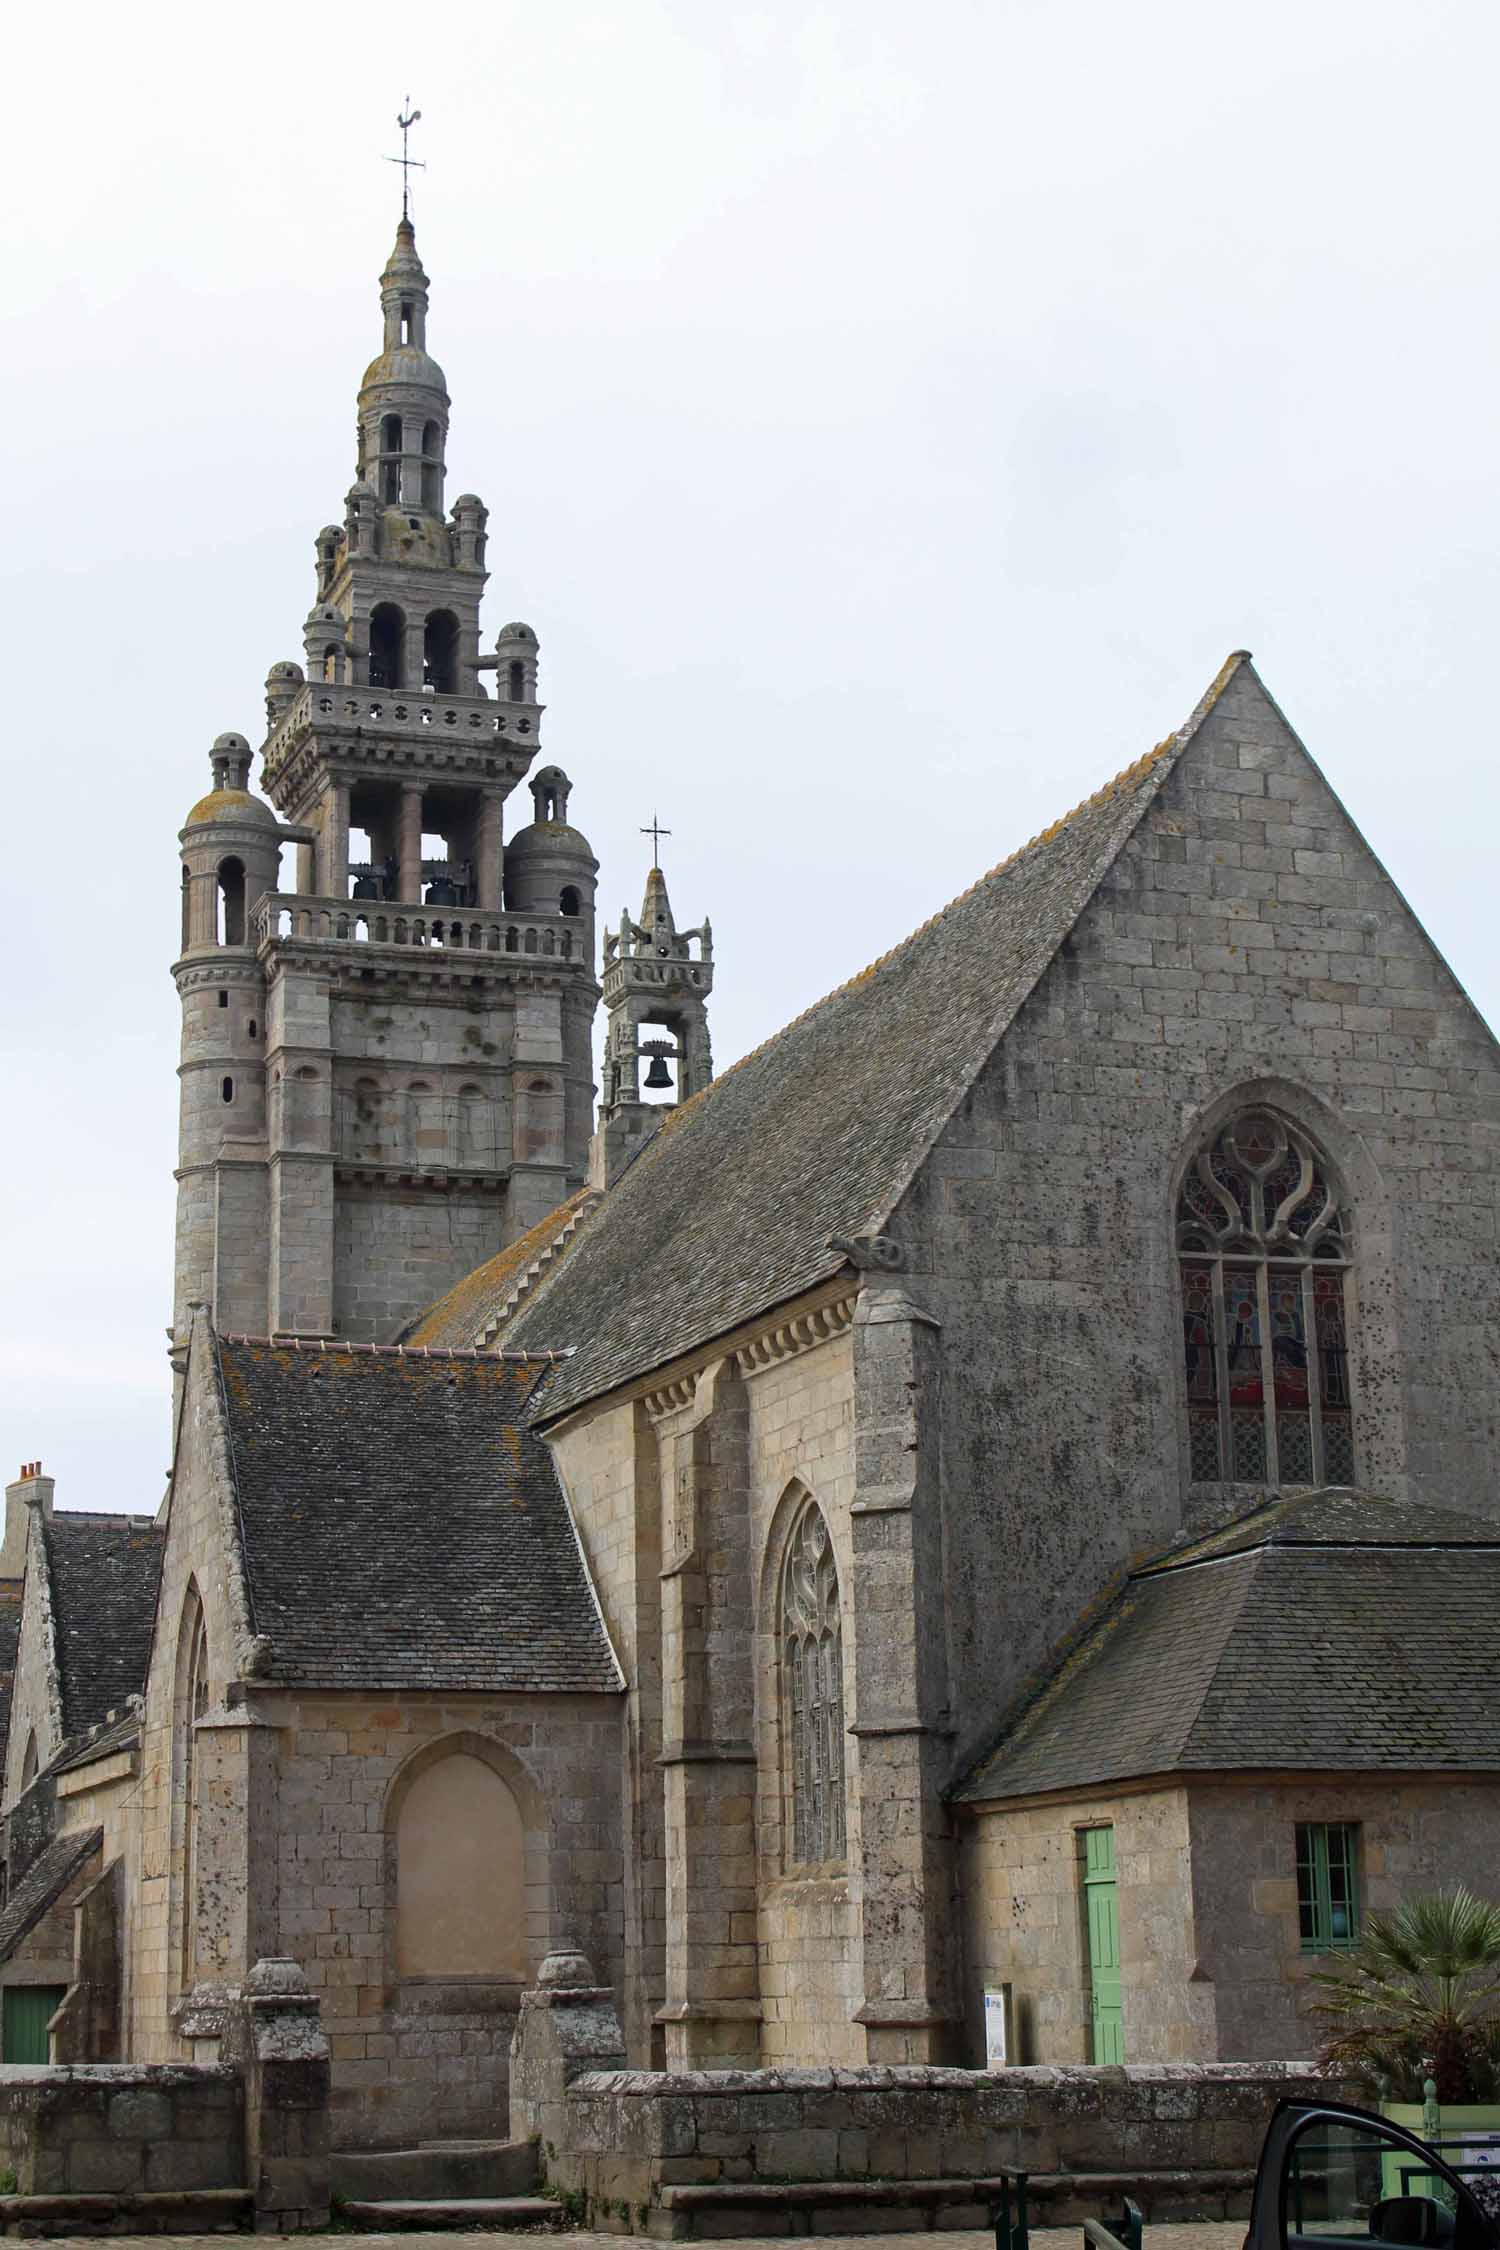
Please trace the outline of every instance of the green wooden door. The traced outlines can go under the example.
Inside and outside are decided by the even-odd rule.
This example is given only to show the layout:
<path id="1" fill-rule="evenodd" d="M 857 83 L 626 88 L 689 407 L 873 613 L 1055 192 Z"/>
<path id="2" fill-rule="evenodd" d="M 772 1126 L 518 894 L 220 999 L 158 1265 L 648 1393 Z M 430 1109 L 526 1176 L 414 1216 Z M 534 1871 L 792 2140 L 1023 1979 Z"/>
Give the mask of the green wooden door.
<path id="1" fill-rule="evenodd" d="M 3 2048 L 3 2061 L 8 2064 L 45 2064 L 49 2061 L 48 2022 L 66 1994 L 62 1986 L 7 1986 L 3 1996 L 3 2026 L 0 2030 L 0 2044 Z"/>
<path id="2" fill-rule="evenodd" d="M 1084 1885 L 1091 2009 L 1091 2060 L 1097 2064 L 1121 2064 L 1124 2056 L 1118 1913 L 1113 1827 L 1100 1827 L 1083 1830 Z"/>

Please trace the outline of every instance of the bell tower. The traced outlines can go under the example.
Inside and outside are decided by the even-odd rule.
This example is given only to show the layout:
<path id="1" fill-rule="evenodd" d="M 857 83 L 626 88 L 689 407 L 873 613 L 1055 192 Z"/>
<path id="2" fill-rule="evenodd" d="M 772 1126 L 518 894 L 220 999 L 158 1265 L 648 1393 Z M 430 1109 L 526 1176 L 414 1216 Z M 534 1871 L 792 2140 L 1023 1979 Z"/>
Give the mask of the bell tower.
<path id="1" fill-rule="evenodd" d="M 210 861 L 234 860 L 246 870 L 241 920 L 210 985 L 194 965 L 184 982 L 185 1058 L 190 987 L 204 1086 L 220 1095 L 229 1077 L 259 1142 L 259 1204 L 240 1230 L 260 1271 L 231 1297 L 247 1328 L 387 1341 L 427 1302 L 543 1217 L 584 1179 L 592 1118 L 591 1025 L 599 994 L 593 955 L 593 853 L 576 829 L 523 847 L 512 871 L 504 841 L 505 803 L 541 747 L 537 636 L 528 625 L 507 624 L 493 652 L 481 651 L 480 609 L 487 578 L 487 510 L 472 493 L 445 507 L 450 400 L 444 372 L 428 351 L 429 284 L 405 210 L 380 280 L 381 345 L 358 386 L 356 472 L 342 515 L 316 535 L 314 601 L 303 626 L 301 660 L 281 659 L 267 674 L 262 785 L 278 812 L 247 794 L 248 748 L 235 787 L 202 800 L 184 833 L 186 881 L 208 891 Z M 179 1225 L 178 1298 L 213 1303 L 220 1327 L 239 1326 L 202 1235 L 204 1190 Z M 227 1064 L 216 994 L 244 988 L 230 1015 L 255 1021 L 257 1078 Z M 185 912 L 184 962 L 207 944 L 206 905 Z M 296 842 L 295 889 L 277 890 L 275 851 Z M 194 1110 L 223 1131 L 207 1091 Z"/>
<path id="2" fill-rule="evenodd" d="M 619 931 L 604 934 L 604 994 L 607 1024 L 599 1125 L 591 1152 L 590 1179 L 597 1188 L 610 1185 L 670 1111 L 701 1091 L 713 1077 L 706 1004 L 713 982 L 712 933 L 707 917 L 697 929 L 677 930 L 662 869 L 654 863 L 649 872 L 639 921 L 622 910 Z M 643 1082 L 641 1057 L 648 1058 Z M 669 1098 L 652 1102 L 652 1092 Z"/>

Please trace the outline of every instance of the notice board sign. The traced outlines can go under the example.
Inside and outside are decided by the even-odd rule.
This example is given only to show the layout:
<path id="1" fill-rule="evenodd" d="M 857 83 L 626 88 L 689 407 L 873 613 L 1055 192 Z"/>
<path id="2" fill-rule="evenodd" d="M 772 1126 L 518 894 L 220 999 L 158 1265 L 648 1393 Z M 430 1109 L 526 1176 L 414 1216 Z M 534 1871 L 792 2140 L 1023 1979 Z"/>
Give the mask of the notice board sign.
<path id="1" fill-rule="evenodd" d="M 1012 1987 L 1009 1983 L 984 1989 L 984 2009 L 986 2068 L 994 2070 L 1007 2068 L 1013 2060 L 1012 2009 Z"/>

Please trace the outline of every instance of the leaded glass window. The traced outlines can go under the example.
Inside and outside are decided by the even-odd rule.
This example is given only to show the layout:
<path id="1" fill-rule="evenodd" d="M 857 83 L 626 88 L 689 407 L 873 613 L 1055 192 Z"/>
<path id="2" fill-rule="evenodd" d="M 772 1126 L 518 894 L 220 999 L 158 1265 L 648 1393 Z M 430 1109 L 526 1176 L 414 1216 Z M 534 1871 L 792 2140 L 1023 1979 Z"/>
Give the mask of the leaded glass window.
<path id="1" fill-rule="evenodd" d="M 1194 1158 L 1183 1182 L 1177 1213 L 1192 1480 L 1285 1486 L 1348 1485 L 1356 1479 L 1347 1339 L 1351 1257 L 1350 1219 L 1325 1160 L 1302 1130 L 1270 1110 L 1256 1108 L 1231 1119 Z"/>
<path id="2" fill-rule="evenodd" d="M 781 1629 L 787 1794 L 790 1814 L 790 1859 L 801 1866 L 843 1859 L 846 1847 L 842 1650 L 838 1575 L 827 1524 L 817 1504 L 809 1504 L 794 1528 L 783 1571 Z"/>

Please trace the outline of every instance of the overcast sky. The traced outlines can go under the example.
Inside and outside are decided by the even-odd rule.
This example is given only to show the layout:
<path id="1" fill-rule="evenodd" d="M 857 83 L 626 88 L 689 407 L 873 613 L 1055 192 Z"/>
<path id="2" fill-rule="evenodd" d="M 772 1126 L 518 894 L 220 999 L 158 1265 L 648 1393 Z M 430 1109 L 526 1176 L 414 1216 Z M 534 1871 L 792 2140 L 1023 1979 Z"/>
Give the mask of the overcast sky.
<path id="1" fill-rule="evenodd" d="M 1496 90 L 1500 11 L 1433 0 L 1260 0 L 1254 9 L 1110 0 L 850 0 L 741 8 L 712 0 L 119 9 L 22 10 L 8 31 L 7 456 L 6 1247 L 0 1466 L 40 1455 L 69 1505 L 151 1508 L 167 1461 L 176 1050 L 177 830 L 223 728 L 261 738 L 266 667 L 300 651 L 318 527 L 339 518 L 353 471 L 354 390 L 380 335 L 377 284 L 400 206 L 393 115 L 407 90 L 421 108 L 417 238 L 434 286 L 429 340 L 453 393 L 449 492 L 476 489 L 492 508 L 486 640 L 511 616 L 540 632 L 547 753 L 574 777 L 573 815 L 602 860 L 601 907 L 639 906 L 653 807 L 674 830 L 663 856 L 680 920 L 713 916 L 719 980 L 711 1023 L 722 1068 L 1182 721 L 1228 651 L 1243 645 L 1483 1010 L 1494 1019 L 1496 499 Z"/>

